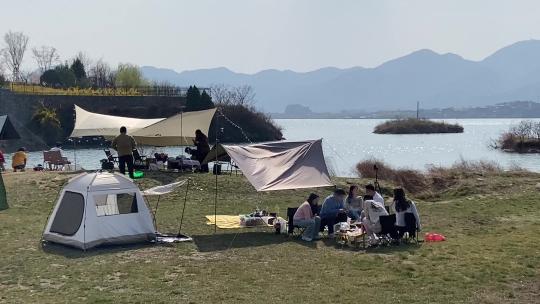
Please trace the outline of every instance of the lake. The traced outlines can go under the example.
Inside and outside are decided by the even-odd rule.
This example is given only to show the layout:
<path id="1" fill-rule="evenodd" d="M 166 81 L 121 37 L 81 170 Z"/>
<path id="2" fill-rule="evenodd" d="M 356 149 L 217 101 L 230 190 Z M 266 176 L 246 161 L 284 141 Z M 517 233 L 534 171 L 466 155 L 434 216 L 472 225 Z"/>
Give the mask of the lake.
<path id="1" fill-rule="evenodd" d="M 523 154 L 505 153 L 498 150 L 494 150 L 489 147 L 490 143 L 510 127 L 519 123 L 522 119 L 445 119 L 450 123 L 458 123 L 464 126 L 464 133 L 458 134 L 393 135 L 376 134 L 372 133 L 374 126 L 386 120 L 378 119 L 277 119 L 276 122 L 283 127 L 284 136 L 289 140 L 317 139 L 322 137 L 325 156 L 330 171 L 339 176 L 355 176 L 354 165 L 361 160 L 374 157 L 396 167 L 419 169 L 424 169 L 429 165 L 448 166 L 462 159 L 469 160 L 486 160 L 493 161 L 505 168 L 515 165 L 540 173 L 540 154 Z M 104 159 L 104 151 L 97 149 L 78 149 L 76 153 L 77 163 L 81 165 L 86 169 L 98 169 L 100 165 L 99 160 Z M 42 152 L 29 152 L 29 159 L 30 167 L 43 162 Z M 173 155 L 179 155 L 183 149 L 176 147 L 168 147 L 155 149 Z M 75 151 L 66 149 L 65 153 L 72 161 L 75 157 Z M 153 152 L 154 149 L 147 148 L 144 152 Z M 10 165 L 10 155 L 6 156 Z"/>

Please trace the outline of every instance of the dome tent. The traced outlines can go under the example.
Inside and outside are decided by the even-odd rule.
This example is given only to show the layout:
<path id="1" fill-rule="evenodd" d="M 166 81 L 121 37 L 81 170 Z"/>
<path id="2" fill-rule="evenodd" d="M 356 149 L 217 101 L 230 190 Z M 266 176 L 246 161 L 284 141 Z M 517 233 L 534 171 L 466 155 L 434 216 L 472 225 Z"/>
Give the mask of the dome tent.
<path id="1" fill-rule="evenodd" d="M 68 184 L 62 190 L 58 200 L 49 219 L 43 234 L 43 240 L 72 246 L 85 250 L 103 244 L 112 244 L 131 243 L 154 240 L 156 236 L 156 232 L 151 215 L 146 205 L 139 189 L 131 180 L 120 174 L 98 172 L 98 173 L 84 173 L 69 180 Z"/>

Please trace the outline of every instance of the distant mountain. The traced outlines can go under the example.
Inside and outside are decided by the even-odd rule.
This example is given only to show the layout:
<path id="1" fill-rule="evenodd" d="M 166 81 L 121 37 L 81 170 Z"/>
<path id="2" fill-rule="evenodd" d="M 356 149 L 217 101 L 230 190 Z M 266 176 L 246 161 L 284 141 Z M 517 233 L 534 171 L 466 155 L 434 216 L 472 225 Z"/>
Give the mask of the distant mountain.
<path id="1" fill-rule="evenodd" d="M 315 112 L 339 112 L 345 109 L 364 111 L 411 109 L 416 106 L 416 101 L 420 101 L 424 108 L 435 108 L 480 106 L 515 100 L 538 100 L 540 96 L 540 40 L 530 40 L 518 42 L 503 48 L 481 61 L 469 61 L 455 54 L 439 54 L 430 50 L 420 50 L 399 58 L 393 59 L 374 68 L 355 67 L 346 69 L 341 69 L 330 67 L 304 73 L 290 71 L 266 70 L 253 74 L 236 73 L 225 68 L 204 69 L 180 72 L 147 66 L 141 68 L 146 78 L 158 81 L 166 81 L 182 86 L 194 85 L 207 86 L 214 84 L 251 85 L 256 93 L 257 105 L 266 111 L 273 112 L 282 112 L 287 105 L 296 104 L 307 106 Z"/>

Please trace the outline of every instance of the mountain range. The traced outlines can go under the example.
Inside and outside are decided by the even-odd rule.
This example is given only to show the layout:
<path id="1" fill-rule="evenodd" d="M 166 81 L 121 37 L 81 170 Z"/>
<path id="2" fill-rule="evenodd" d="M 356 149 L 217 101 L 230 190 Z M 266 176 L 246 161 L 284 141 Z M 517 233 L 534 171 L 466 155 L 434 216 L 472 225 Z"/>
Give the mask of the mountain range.
<path id="1" fill-rule="evenodd" d="M 345 110 L 359 110 L 368 112 L 384 110 L 406 110 L 415 108 L 418 100 L 423 108 L 436 108 L 481 106 L 516 100 L 538 100 L 540 96 L 540 40 L 528 40 L 515 43 L 499 50 L 481 61 L 471 61 L 453 53 L 440 54 L 428 49 L 423 49 L 386 62 L 374 68 L 355 67 L 342 69 L 333 67 L 328 67 L 304 73 L 287 70 L 266 70 L 253 74 L 236 73 L 224 67 L 179 72 L 169 69 L 144 66 L 141 69 L 146 78 L 157 81 L 166 81 L 179 86 L 196 85 L 204 88 L 214 84 L 241 85 L 251 85 L 256 93 L 257 106 L 267 112 L 283 112 L 287 105 L 296 104 L 304 105 L 317 112 L 339 112 Z"/>

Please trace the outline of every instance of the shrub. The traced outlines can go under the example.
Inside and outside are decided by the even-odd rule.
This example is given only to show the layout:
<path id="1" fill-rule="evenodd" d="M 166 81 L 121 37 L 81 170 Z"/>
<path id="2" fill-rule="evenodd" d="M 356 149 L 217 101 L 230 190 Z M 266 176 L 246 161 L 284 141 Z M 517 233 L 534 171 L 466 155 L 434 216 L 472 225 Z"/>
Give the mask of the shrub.
<path id="1" fill-rule="evenodd" d="M 483 161 L 468 161 L 462 160 L 449 167 L 431 166 L 424 172 L 418 170 L 408 169 L 397 169 L 391 167 L 382 161 L 373 158 L 359 162 L 356 166 L 357 172 L 360 177 L 367 178 L 375 178 L 374 164 L 378 166 L 378 179 L 388 181 L 397 186 L 401 186 L 408 191 L 414 194 L 427 194 L 447 189 L 459 182 L 460 179 L 468 176 L 494 174 L 501 173 L 503 170 L 499 165 L 493 162 Z"/>
<path id="2" fill-rule="evenodd" d="M 410 118 L 406 119 L 402 119 L 390 120 L 376 126 L 373 133 L 382 134 L 419 134 L 442 133 L 463 133 L 463 127 L 457 124 L 450 124 L 443 122 L 438 122 L 425 119 L 419 119 Z"/>
<path id="3" fill-rule="evenodd" d="M 509 131 L 502 133 L 494 146 L 496 148 L 512 152 L 540 152 L 540 122 L 533 122 L 529 120 L 525 120 L 520 122 L 517 126 L 512 127 Z"/>

